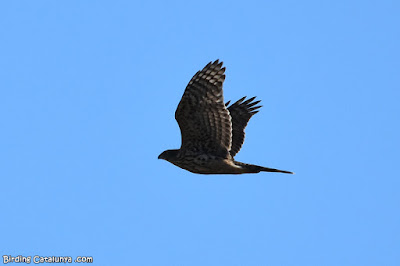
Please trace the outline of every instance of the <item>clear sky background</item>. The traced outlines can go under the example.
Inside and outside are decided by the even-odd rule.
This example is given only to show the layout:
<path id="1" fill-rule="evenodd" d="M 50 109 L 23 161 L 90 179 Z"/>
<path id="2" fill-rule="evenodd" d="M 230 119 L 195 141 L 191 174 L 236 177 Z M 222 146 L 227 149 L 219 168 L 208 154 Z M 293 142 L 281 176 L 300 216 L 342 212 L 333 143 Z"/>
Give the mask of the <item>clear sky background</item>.
<path id="1" fill-rule="evenodd" d="M 1 194 L 0 255 L 47 256 L 93 256 L 95 265 L 301 265 L 307 266 L 400 265 L 400 127 L 400 1 L 371 1 L 62 1 L 2 1 L 0 5 L 0 156 Z M 227 68 L 224 89 L 225 100 L 236 100 L 243 96 L 258 96 L 264 107 L 249 123 L 244 147 L 236 158 L 240 161 L 293 171 L 295 175 L 268 173 L 235 176 L 195 175 L 156 158 L 162 151 L 180 147 L 180 132 L 173 115 L 187 83 L 196 72 L 215 59 L 222 60 Z"/>

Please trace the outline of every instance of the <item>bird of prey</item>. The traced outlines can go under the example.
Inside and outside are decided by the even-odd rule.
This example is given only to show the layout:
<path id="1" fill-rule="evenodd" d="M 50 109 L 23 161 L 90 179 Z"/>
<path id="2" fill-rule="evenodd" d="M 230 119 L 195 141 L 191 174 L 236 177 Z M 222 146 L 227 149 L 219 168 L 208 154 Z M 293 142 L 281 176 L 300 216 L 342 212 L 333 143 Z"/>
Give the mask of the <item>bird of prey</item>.
<path id="1" fill-rule="evenodd" d="M 235 174 L 267 172 L 276 172 L 292 174 L 292 172 L 243 163 L 234 160 L 234 156 L 238 153 L 242 146 L 245 134 L 244 130 L 251 117 L 256 113 L 261 106 L 257 105 L 260 101 L 254 101 L 255 97 L 248 99 L 245 96 L 229 106 L 229 102 L 224 104 L 222 87 L 225 79 L 225 67 L 222 67 L 223 62 L 216 61 L 207 64 L 203 69 L 195 74 L 187 86 L 175 113 L 175 118 L 179 125 L 181 131 L 182 143 L 180 149 L 166 150 L 159 155 L 157 159 L 163 159 L 181 168 L 197 174 Z"/>

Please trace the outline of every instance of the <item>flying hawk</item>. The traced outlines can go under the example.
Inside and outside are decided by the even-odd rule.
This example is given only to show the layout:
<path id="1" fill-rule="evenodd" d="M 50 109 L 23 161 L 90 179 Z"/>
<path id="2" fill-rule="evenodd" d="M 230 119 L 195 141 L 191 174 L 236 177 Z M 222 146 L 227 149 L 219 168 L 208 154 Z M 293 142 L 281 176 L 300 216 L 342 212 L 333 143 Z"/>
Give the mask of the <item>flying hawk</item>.
<path id="1" fill-rule="evenodd" d="M 243 163 L 235 161 L 234 157 L 240 150 L 244 141 L 244 130 L 251 117 L 256 113 L 261 106 L 257 105 L 260 101 L 254 101 L 255 97 L 246 100 L 246 96 L 229 106 L 229 101 L 224 105 L 222 88 L 225 77 L 225 67 L 222 67 L 223 62 L 216 61 L 207 64 L 203 69 L 195 74 L 187 86 L 176 111 L 175 116 L 181 130 L 182 142 L 180 149 L 166 150 L 159 155 L 158 159 L 163 159 L 177 166 L 193 173 L 204 174 L 235 174 L 267 172 L 276 172 L 292 174 L 292 172 Z"/>

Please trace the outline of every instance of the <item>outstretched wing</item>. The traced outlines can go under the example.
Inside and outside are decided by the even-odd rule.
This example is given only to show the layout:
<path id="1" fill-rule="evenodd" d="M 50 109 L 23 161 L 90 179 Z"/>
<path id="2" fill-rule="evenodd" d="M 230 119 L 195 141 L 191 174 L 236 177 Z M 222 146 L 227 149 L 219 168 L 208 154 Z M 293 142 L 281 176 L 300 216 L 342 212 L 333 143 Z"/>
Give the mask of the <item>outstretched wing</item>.
<path id="1" fill-rule="evenodd" d="M 255 97 L 253 97 L 245 101 L 246 97 L 243 97 L 233 104 L 228 107 L 231 117 L 232 121 L 232 143 L 230 151 L 231 156 L 234 157 L 238 153 L 242 146 L 244 142 L 245 133 L 244 130 L 248 123 L 251 117 L 259 111 L 257 109 L 262 106 L 255 106 L 261 101 L 254 101 Z M 224 105 L 228 106 L 230 100 Z"/>
<path id="2" fill-rule="evenodd" d="M 222 87 L 225 79 L 225 68 L 221 66 L 224 63 L 217 61 L 207 64 L 202 70 L 197 72 L 190 81 L 186 88 L 175 114 L 175 117 L 179 125 L 181 131 L 182 141 L 181 150 L 189 152 L 203 152 L 220 156 L 227 157 L 231 148 L 231 141 L 232 133 L 231 118 L 229 112 L 224 104 Z"/>

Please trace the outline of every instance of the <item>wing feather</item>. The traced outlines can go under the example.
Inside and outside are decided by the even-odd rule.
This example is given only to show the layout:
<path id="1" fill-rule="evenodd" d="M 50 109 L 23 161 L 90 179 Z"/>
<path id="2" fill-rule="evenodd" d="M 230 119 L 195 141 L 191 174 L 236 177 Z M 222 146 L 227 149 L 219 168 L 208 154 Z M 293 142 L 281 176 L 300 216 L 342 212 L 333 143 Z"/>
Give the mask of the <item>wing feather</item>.
<path id="1" fill-rule="evenodd" d="M 231 156 L 234 157 L 240 150 L 244 142 L 245 134 L 244 130 L 248 123 L 251 117 L 258 112 L 258 109 L 262 106 L 256 106 L 261 101 L 254 101 L 255 97 L 253 97 L 245 101 L 246 97 L 243 97 L 228 107 L 231 116 L 232 124 L 232 143 L 230 151 Z M 230 101 L 229 100 L 226 104 L 227 107 L 229 105 Z"/>
<path id="2" fill-rule="evenodd" d="M 186 88 L 175 114 L 175 117 L 179 125 L 181 131 L 182 141 L 181 150 L 188 152 L 204 152 L 220 156 L 227 157 L 231 148 L 232 129 L 231 118 L 229 112 L 224 104 L 222 87 L 225 79 L 225 67 L 221 67 L 223 63 L 217 60 L 207 64 L 202 70 L 197 72 L 190 81 Z"/>

